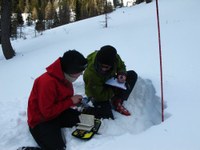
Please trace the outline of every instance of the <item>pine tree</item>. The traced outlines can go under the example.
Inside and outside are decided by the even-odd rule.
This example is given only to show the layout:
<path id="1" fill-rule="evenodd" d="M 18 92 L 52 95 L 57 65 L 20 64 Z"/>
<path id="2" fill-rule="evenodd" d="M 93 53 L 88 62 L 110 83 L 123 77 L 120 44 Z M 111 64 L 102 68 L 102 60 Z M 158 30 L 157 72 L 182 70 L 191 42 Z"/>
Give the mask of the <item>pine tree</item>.
<path id="1" fill-rule="evenodd" d="M 89 17 L 97 16 L 98 14 L 98 12 L 97 9 L 98 11 L 97 6 L 96 0 L 89 0 L 88 3 L 88 17 Z"/>
<path id="2" fill-rule="evenodd" d="M 14 0 L 11 0 L 11 12 L 17 12 L 18 6 L 18 1 Z"/>
<path id="3" fill-rule="evenodd" d="M 70 12 L 69 5 L 67 1 L 68 0 L 63 0 L 63 1 L 59 3 L 59 14 L 60 24 L 62 25 L 66 24 L 70 22 Z"/>
<path id="4" fill-rule="evenodd" d="M 21 12 L 24 12 L 25 8 L 25 5 L 24 0 L 19 0 L 18 4 L 18 8 L 19 8 Z"/>
<path id="5" fill-rule="evenodd" d="M 57 27 L 61 24 L 60 23 L 57 12 L 55 10 L 53 19 L 53 23 L 52 27 Z"/>
<path id="6" fill-rule="evenodd" d="M 17 12 L 17 22 L 18 26 L 22 26 L 24 23 L 24 22 L 20 8 Z"/>
<path id="7" fill-rule="evenodd" d="M 38 11 L 36 7 L 34 7 L 32 11 L 32 18 L 35 22 L 38 18 Z"/>
<path id="8" fill-rule="evenodd" d="M 25 13 L 30 13 L 31 11 L 31 4 L 29 0 L 26 0 L 26 4 L 24 10 Z"/>
<path id="9" fill-rule="evenodd" d="M 22 36 L 22 27 L 24 23 L 24 22 L 20 8 L 19 11 L 17 13 L 17 26 L 18 26 L 20 30 L 20 34 L 19 32 L 20 35 L 20 39 Z"/>
<path id="10" fill-rule="evenodd" d="M 26 0 L 25 8 L 24 12 L 28 14 L 27 18 L 26 19 L 27 25 L 30 26 L 32 25 L 32 20 L 33 22 L 31 12 L 31 5 L 30 0 Z"/>
<path id="11" fill-rule="evenodd" d="M 45 9 L 45 19 L 47 22 L 47 27 L 48 29 L 51 28 L 54 14 L 54 11 L 53 4 L 49 1 Z"/>
<path id="12" fill-rule="evenodd" d="M 36 31 L 41 32 L 45 30 L 45 25 L 43 21 L 43 16 L 41 10 L 39 10 L 38 13 L 38 21 L 36 23 L 35 30 L 38 30 Z"/>
<path id="13" fill-rule="evenodd" d="M 32 25 L 32 18 L 31 20 L 32 16 L 31 18 L 31 13 L 28 13 L 28 15 L 26 19 L 27 25 L 30 26 Z"/>
<path id="14" fill-rule="evenodd" d="M 76 5 L 75 9 L 75 13 L 76 19 L 75 18 L 76 21 L 81 20 L 81 2 L 80 1 L 82 0 L 76 0 L 76 4 L 75 7 Z"/>

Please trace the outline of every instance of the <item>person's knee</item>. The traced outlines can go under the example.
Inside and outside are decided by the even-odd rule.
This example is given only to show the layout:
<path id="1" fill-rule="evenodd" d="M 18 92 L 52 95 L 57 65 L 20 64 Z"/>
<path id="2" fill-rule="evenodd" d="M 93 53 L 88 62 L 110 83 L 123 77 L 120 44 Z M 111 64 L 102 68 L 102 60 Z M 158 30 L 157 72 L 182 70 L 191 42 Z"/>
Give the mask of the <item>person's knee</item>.
<path id="1" fill-rule="evenodd" d="M 127 82 L 129 85 L 131 89 L 135 86 L 136 80 L 137 82 L 138 77 L 137 73 L 135 71 L 131 70 L 132 71 L 128 71 L 127 74 Z"/>
<path id="2" fill-rule="evenodd" d="M 128 78 L 132 78 L 131 79 L 136 81 L 138 77 L 137 73 L 133 70 L 129 70 L 131 71 L 127 71 L 127 74 Z"/>

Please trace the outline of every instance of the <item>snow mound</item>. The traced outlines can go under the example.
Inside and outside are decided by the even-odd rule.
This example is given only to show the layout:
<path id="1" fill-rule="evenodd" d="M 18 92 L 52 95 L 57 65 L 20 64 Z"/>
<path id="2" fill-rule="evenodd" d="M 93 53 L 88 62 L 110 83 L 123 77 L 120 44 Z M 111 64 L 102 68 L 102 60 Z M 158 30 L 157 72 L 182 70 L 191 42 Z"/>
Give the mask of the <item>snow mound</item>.
<path id="1" fill-rule="evenodd" d="M 115 111 L 113 111 L 114 117 L 115 115 L 115 120 L 106 119 L 102 120 L 102 126 L 100 127 L 99 134 L 101 134 L 96 136 L 92 139 L 94 140 L 101 139 L 108 139 L 111 137 L 122 136 L 120 135 L 128 133 L 131 134 L 137 134 L 146 130 L 152 126 L 157 125 L 161 123 L 161 102 L 160 97 L 156 96 L 156 91 L 150 79 L 143 79 L 139 77 L 134 88 L 127 101 L 124 102 L 125 107 L 130 111 L 132 115 L 127 117 L 122 115 Z M 82 94 L 84 93 L 84 84 L 80 82 L 75 84 L 74 85 L 77 93 Z M 73 141 L 73 140 L 68 143 L 70 143 L 70 147 L 76 147 L 76 143 L 77 145 L 81 144 L 76 142 L 77 140 Z M 96 142 L 96 146 L 102 142 Z M 70 136 L 69 134 L 68 137 Z"/>

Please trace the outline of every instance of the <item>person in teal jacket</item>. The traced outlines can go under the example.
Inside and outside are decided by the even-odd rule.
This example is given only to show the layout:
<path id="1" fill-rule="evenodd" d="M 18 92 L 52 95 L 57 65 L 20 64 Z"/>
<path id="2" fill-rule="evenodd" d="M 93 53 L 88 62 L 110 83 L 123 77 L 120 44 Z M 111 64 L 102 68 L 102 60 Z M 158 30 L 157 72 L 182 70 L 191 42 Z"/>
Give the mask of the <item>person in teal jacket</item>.
<path id="1" fill-rule="evenodd" d="M 90 108 L 90 113 L 94 114 L 96 118 L 109 118 L 114 119 L 113 113 L 112 112 L 112 108 L 113 108 L 118 112 L 124 115 L 129 116 L 131 115 L 129 111 L 123 106 L 123 101 L 128 99 L 129 96 L 137 80 L 137 74 L 134 70 L 127 71 L 126 68 L 125 64 L 117 53 L 117 51 L 114 47 L 109 45 L 105 45 L 99 50 L 97 50 L 88 55 L 87 59 L 88 63 L 88 65 L 85 71 L 84 72 L 83 78 L 85 83 L 85 92 L 87 96 L 92 102 L 95 108 L 91 109 Z M 118 82 L 123 83 L 125 83 L 127 89 L 125 90 L 111 86 L 110 86 L 104 83 L 112 77 L 116 78 Z"/>

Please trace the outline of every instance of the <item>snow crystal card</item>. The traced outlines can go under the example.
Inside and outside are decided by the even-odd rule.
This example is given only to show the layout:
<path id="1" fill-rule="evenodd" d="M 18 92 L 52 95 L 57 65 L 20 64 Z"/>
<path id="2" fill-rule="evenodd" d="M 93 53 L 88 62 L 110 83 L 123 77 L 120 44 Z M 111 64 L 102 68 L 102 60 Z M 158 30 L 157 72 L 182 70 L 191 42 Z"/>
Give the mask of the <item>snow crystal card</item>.
<path id="1" fill-rule="evenodd" d="M 114 78 L 112 78 L 108 80 L 107 80 L 105 84 L 113 86 L 126 90 L 127 89 L 125 85 L 125 83 L 119 83 L 116 78 L 112 77 Z"/>

